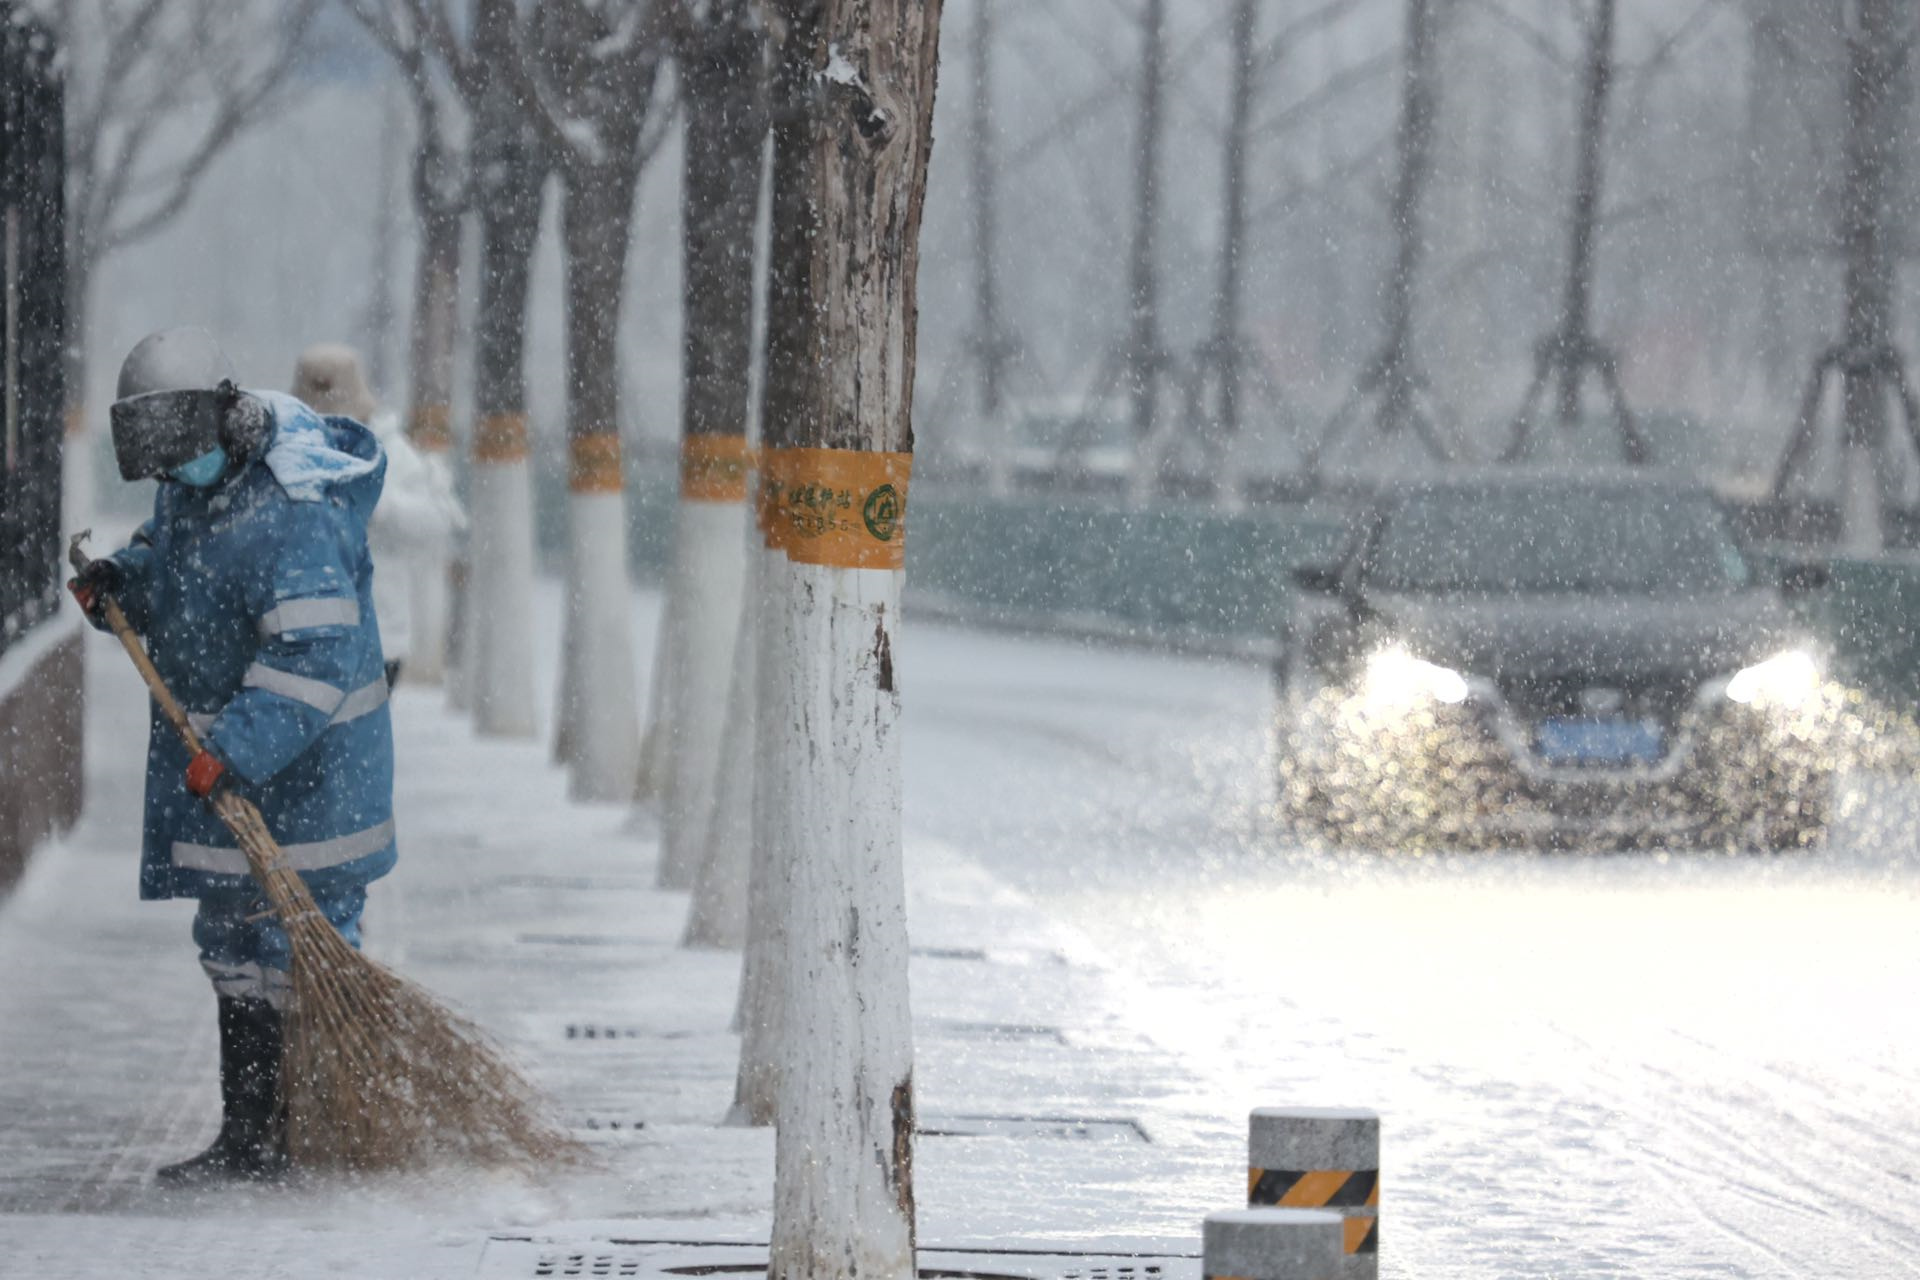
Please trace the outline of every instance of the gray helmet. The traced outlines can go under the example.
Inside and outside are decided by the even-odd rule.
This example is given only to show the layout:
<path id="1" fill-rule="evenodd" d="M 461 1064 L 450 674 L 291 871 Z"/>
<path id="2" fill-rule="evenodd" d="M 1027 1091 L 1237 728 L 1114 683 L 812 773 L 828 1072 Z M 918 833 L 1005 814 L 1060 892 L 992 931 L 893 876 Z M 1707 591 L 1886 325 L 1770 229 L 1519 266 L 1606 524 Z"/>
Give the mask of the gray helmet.
<path id="1" fill-rule="evenodd" d="M 142 339 L 127 356 L 120 371 L 115 398 L 125 400 L 158 392 L 215 390 L 222 382 L 238 382 L 234 367 L 211 333 L 200 327 L 184 326 L 157 331 Z"/>
<path id="2" fill-rule="evenodd" d="M 219 447 L 234 458 L 255 455 L 265 442 L 267 422 L 265 407 L 237 389 L 233 365 L 210 333 L 198 327 L 179 327 L 155 332 L 136 345 L 123 362 L 110 418 L 117 461 L 123 478 L 131 481 L 161 475 Z"/>

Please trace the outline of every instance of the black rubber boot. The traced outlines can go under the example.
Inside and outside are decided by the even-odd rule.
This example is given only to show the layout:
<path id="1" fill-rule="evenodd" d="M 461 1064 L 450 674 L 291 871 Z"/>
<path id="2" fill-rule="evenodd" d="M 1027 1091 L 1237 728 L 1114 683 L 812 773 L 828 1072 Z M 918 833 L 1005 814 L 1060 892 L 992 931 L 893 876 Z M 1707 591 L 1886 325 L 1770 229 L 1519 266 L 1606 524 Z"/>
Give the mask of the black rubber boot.
<path id="1" fill-rule="evenodd" d="M 196 1157 L 159 1169 L 158 1180 L 177 1185 L 237 1180 L 263 1181 L 280 1177 L 287 1169 L 284 1127 L 279 1102 L 279 1080 L 283 1040 L 281 1014 L 265 1001 L 222 996 L 218 1001 L 221 1056 L 222 1127 L 212 1146 Z"/>

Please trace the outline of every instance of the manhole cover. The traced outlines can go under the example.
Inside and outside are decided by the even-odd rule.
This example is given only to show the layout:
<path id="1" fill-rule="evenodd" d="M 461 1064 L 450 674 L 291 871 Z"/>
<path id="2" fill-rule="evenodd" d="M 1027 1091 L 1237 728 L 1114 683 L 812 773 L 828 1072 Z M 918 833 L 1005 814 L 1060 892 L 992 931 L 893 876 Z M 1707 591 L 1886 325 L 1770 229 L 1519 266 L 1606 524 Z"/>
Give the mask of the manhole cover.
<path id="1" fill-rule="evenodd" d="M 1130 1118 L 1103 1118 L 964 1115 L 960 1116 L 922 1116 L 918 1136 L 958 1138 L 998 1137 L 1088 1141 L 1116 1141 L 1152 1143 L 1142 1124 Z"/>
<path id="2" fill-rule="evenodd" d="M 524 1278 L 622 1276 L 663 1280 L 671 1276 L 749 1277 L 766 1274 L 766 1244 L 678 1242 L 611 1239 L 573 1242 L 496 1237 L 488 1241 L 477 1274 L 483 1280 L 520 1280 Z M 921 1248 L 918 1257 L 920 1280 L 1200 1280 L 1199 1259 L 1185 1254 L 1051 1251 L 965 1247 L 953 1249 Z"/>
<path id="3" fill-rule="evenodd" d="M 933 1021 L 924 1025 L 924 1030 L 931 1038 L 942 1039 L 976 1040 L 997 1042 L 1020 1041 L 1055 1044 L 1064 1046 L 1068 1043 L 1062 1030 L 1056 1027 L 1033 1024 L 946 1021 Z"/>

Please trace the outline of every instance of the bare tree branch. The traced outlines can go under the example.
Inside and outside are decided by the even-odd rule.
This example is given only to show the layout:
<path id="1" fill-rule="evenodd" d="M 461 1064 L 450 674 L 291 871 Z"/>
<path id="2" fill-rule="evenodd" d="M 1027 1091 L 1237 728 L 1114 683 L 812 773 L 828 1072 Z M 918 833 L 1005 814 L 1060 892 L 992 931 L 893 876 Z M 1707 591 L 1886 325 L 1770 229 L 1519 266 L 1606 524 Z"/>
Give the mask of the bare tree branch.
<path id="1" fill-rule="evenodd" d="M 1009 170 L 1018 168 L 1041 155 L 1055 142 L 1072 134 L 1098 115 L 1099 110 L 1133 88 L 1132 71 L 1116 72 L 1112 77 L 1060 111 L 1048 125 L 1011 150 L 1003 163 Z M 1228 13 L 1197 33 L 1167 60 L 1168 77 L 1191 64 L 1230 17 Z"/>
<path id="2" fill-rule="evenodd" d="M 450 78 L 470 109 L 474 108 L 485 93 L 491 78 L 488 68 L 482 65 L 476 50 L 462 44 L 456 32 L 446 0 L 411 0 L 423 43 L 447 69 Z"/>
<path id="3" fill-rule="evenodd" d="M 1275 32 L 1254 55 L 1255 80 L 1261 80 L 1282 61 L 1309 33 L 1332 24 L 1355 10 L 1358 0 L 1330 0 L 1318 7 L 1298 16 Z"/>
<path id="4" fill-rule="evenodd" d="M 1396 65 L 1396 55 L 1391 51 L 1383 51 L 1342 69 L 1327 78 L 1311 92 L 1268 117 L 1257 126 L 1256 136 L 1263 139 L 1286 130 L 1357 88 L 1376 81 Z"/>
<path id="5" fill-rule="evenodd" d="M 1545 33 L 1531 23 L 1519 17 L 1498 0 L 1468 0 L 1476 7 L 1490 16 L 1499 25 L 1520 37 L 1523 42 L 1551 64 L 1570 72 L 1575 68 L 1575 61 Z"/>
<path id="6" fill-rule="evenodd" d="M 284 35 L 273 57 L 249 80 L 226 84 L 213 116 L 185 158 L 160 180 L 166 191 L 159 201 L 137 216 L 116 226 L 110 220 L 103 224 L 97 248 L 107 253 L 151 234 L 176 216 L 189 200 L 201 177 L 239 133 L 259 118 L 274 98 L 286 93 L 289 69 L 304 52 L 307 37 L 323 0 L 299 0 L 286 22 Z"/>

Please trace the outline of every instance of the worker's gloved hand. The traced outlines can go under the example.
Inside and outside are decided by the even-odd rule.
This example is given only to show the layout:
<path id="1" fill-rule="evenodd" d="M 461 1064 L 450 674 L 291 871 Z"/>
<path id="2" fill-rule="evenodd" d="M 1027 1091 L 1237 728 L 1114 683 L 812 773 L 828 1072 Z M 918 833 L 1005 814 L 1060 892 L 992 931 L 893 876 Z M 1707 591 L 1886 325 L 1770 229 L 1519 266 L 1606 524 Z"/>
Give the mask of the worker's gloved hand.
<path id="1" fill-rule="evenodd" d="M 119 591 L 123 583 L 123 575 L 118 565 L 110 559 L 102 558 L 90 561 L 85 569 L 66 583 L 69 591 L 89 619 L 97 623 L 103 621 L 105 598 Z"/>
<path id="2" fill-rule="evenodd" d="M 226 775 L 226 765 L 208 750 L 202 749 L 190 761 L 185 770 L 186 785 L 189 791 L 196 796 L 206 800 L 211 800 L 231 787 L 231 782 Z"/>

